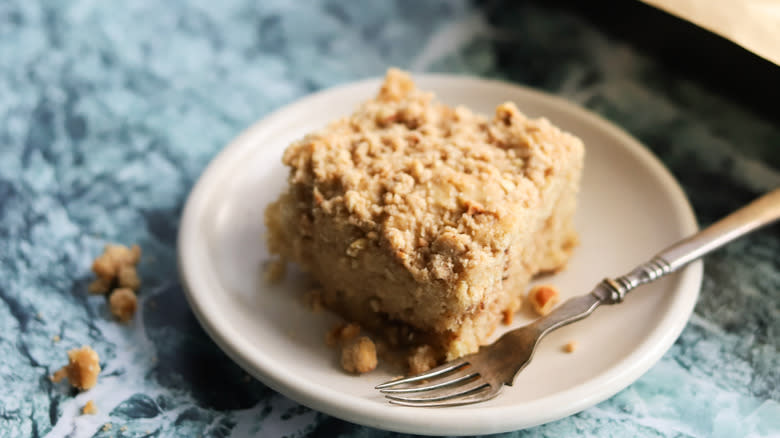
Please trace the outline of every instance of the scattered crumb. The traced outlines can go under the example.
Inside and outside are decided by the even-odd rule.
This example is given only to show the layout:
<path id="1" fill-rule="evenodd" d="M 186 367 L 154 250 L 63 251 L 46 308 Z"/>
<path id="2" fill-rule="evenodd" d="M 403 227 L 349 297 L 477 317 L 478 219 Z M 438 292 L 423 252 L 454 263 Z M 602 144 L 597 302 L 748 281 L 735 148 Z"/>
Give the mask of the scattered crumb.
<path id="1" fill-rule="evenodd" d="M 283 279 L 286 273 L 286 260 L 279 258 L 281 259 L 275 259 L 269 262 L 265 267 L 265 280 L 269 283 L 276 283 Z"/>
<path id="2" fill-rule="evenodd" d="M 127 322 L 132 319 L 137 309 L 137 299 L 135 294 L 131 288 L 118 288 L 113 291 L 109 299 L 109 304 L 112 314 L 122 322 Z"/>
<path id="3" fill-rule="evenodd" d="M 504 325 L 509 325 L 513 322 L 514 312 L 508 309 L 503 311 L 503 317 L 502 321 Z"/>
<path id="4" fill-rule="evenodd" d="M 409 356 L 408 358 L 409 374 L 413 375 L 425 372 L 438 365 L 438 361 L 434 349 L 429 345 L 422 345 L 415 348 Z"/>
<path id="5" fill-rule="evenodd" d="M 358 373 L 360 374 L 369 372 L 375 369 L 377 365 L 377 357 L 375 344 L 371 339 L 365 336 L 362 336 L 354 342 L 346 346 L 342 349 L 341 360 L 341 365 L 344 370 L 351 373 Z"/>
<path id="6" fill-rule="evenodd" d="M 121 428 L 120 426 L 120 431 L 123 432 L 127 431 L 128 427 L 127 429 L 127 426 L 122 426 Z"/>
<path id="7" fill-rule="evenodd" d="M 81 411 L 82 415 L 93 415 L 98 413 L 98 410 L 96 406 L 92 400 L 90 400 L 83 406 Z"/>
<path id="8" fill-rule="evenodd" d="M 119 266 L 118 275 L 117 273 L 118 283 L 119 287 L 132 289 L 133 291 L 137 291 L 140 287 L 141 282 L 136 270 L 135 266 L 129 265 Z"/>
<path id="9" fill-rule="evenodd" d="M 578 346 L 578 342 L 576 341 L 569 341 L 564 347 L 564 351 L 568 353 L 572 353 L 576 350 Z"/>
<path id="10" fill-rule="evenodd" d="M 322 310 L 323 306 L 322 295 L 321 289 L 315 289 L 308 290 L 304 296 L 304 302 L 307 308 L 316 313 Z"/>
<path id="11" fill-rule="evenodd" d="M 59 335 L 56 335 L 52 337 L 52 341 L 56 343 L 60 342 L 61 339 Z"/>
<path id="12" fill-rule="evenodd" d="M 136 266 L 141 256 L 141 250 L 138 245 L 134 245 L 130 248 L 123 245 L 114 244 L 110 244 L 105 246 L 104 252 L 93 261 L 92 269 L 97 277 L 112 280 L 117 277 L 120 267 L 129 265 Z"/>
<path id="13" fill-rule="evenodd" d="M 359 335 L 361 328 L 359 324 L 355 323 L 340 323 L 327 332 L 325 337 L 325 341 L 328 346 L 334 346 L 342 342 L 349 341 Z"/>
<path id="14" fill-rule="evenodd" d="M 107 432 L 111 430 L 112 428 L 112 424 L 110 423 L 105 423 L 101 428 L 103 432 Z"/>
<path id="15" fill-rule="evenodd" d="M 88 346 L 84 346 L 80 348 L 69 350 L 68 353 L 69 363 L 65 366 L 53 374 L 50 379 L 56 383 L 67 377 L 72 386 L 82 390 L 86 390 L 92 388 L 97 382 L 98 374 L 100 373 L 99 356 L 93 349 Z"/>
<path id="16" fill-rule="evenodd" d="M 528 299 L 536 313 L 542 316 L 549 314 L 552 309 L 560 300 L 560 296 L 558 291 L 553 285 L 539 285 L 533 287 L 528 293 Z"/>
<path id="17" fill-rule="evenodd" d="M 141 281 L 136 270 L 136 265 L 139 263 L 141 255 L 141 248 L 137 245 L 133 245 L 129 248 L 123 245 L 111 244 L 105 246 L 104 252 L 93 261 L 92 268 L 97 278 L 88 285 L 88 293 L 105 295 L 110 292 L 115 288 L 128 288 L 135 291 L 139 289 Z"/>
<path id="18" fill-rule="evenodd" d="M 101 278 L 97 278 L 89 284 L 88 288 L 88 292 L 92 294 L 97 294 L 104 295 L 110 291 L 113 283 L 113 279 Z"/>

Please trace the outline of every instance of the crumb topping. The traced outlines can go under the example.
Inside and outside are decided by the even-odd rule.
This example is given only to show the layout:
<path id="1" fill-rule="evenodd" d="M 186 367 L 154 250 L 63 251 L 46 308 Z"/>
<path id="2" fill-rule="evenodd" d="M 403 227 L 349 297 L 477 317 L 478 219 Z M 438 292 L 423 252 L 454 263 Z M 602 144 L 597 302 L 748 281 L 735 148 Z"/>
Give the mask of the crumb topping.
<path id="1" fill-rule="evenodd" d="M 320 132 L 309 135 L 287 148 L 283 162 L 291 167 L 290 182 L 313 201 L 315 222 L 317 215 L 347 214 L 350 223 L 363 231 L 363 235 L 348 245 L 347 256 L 354 257 L 367 245 L 385 245 L 418 281 L 452 280 L 467 267 L 505 250 L 522 222 L 512 212 L 517 204 L 533 209 L 538 204 L 549 173 L 563 167 L 561 148 L 582 152 L 582 144 L 578 139 L 556 128 L 544 119 L 528 119 L 511 103 L 500 104 L 491 120 L 462 107 L 451 108 L 433 100 L 433 94 L 417 90 L 408 74 L 392 68 L 376 98 L 365 103 L 350 117 L 339 119 Z"/>

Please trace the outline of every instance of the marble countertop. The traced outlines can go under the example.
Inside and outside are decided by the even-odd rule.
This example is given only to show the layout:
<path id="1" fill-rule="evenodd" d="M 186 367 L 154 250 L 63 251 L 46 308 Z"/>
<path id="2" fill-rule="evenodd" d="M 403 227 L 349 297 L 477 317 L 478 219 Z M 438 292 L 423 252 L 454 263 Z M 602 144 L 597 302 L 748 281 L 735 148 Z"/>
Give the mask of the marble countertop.
<path id="1" fill-rule="evenodd" d="M 397 435 L 344 422 L 299 405 L 250 378 L 215 346 L 198 325 L 187 305 L 176 273 L 175 239 L 183 200 L 206 164 L 237 133 L 272 110 L 319 89 L 382 73 L 390 65 L 421 71 L 464 73 L 513 81 L 560 95 L 616 122 L 646 144 L 680 180 L 703 226 L 780 184 L 780 126 L 777 109 L 761 99 L 759 78 L 779 79 L 775 65 L 754 63 L 755 75 L 729 88 L 712 81 L 720 74 L 736 74 L 732 68 L 704 73 L 684 69 L 687 56 L 669 60 L 633 40 L 630 25 L 611 30 L 567 2 L 540 2 L 388 1 L 369 4 L 319 0 L 303 3 L 272 1 L 140 1 L 126 2 L 15 0 L 0 3 L 0 383 L 0 437 L 280 436 L 377 437 Z M 699 436 L 703 437 L 780 436 L 780 234 L 776 225 L 733 244 L 707 258 L 702 293 L 690 322 L 669 352 L 642 378 L 612 398 L 578 414 L 540 427 L 501 436 Z M 112 321 L 103 298 L 87 294 L 91 261 L 107 242 L 139 243 L 146 251 L 140 270 L 145 283 L 136 320 L 126 327 Z M 63 364 L 67 348 L 90 344 L 99 352 L 103 369 L 98 387 L 79 395 L 49 381 L 48 375 Z M 88 398 L 97 402 L 99 414 L 82 416 L 78 412 Z M 690 47 L 691 59 L 702 52 Z"/>

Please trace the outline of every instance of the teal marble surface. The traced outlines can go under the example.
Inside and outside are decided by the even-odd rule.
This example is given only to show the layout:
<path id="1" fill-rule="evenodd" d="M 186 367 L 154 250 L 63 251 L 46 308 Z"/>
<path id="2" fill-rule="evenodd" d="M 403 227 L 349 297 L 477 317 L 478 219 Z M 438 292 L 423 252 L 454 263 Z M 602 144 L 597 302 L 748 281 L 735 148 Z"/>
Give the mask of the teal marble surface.
<path id="1" fill-rule="evenodd" d="M 312 411 L 254 381 L 228 359 L 202 331 L 185 302 L 176 273 L 175 239 L 183 200 L 207 163 L 239 131 L 269 112 L 313 91 L 381 73 L 391 64 L 413 70 L 462 73 L 509 80 L 555 93 L 611 119 L 648 145 L 681 182 L 703 226 L 780 184 L 780 128 L 776 113 L 759 113 L 688 77 L 563 8 L 542 7 L 533 2 L 395 1 L 382 2 L 312 1 L 135 1 L 129 2 L 10 0 L 0 4 L 0 437 L 282 436 L 385 437 L 397 434 L 359 426 Z M 731 245 L 707 259 L 702 294 L 687 328 L 663 359 L 634 384 L 607 401 L 568 418 L 502 437 L 638 436 L 755 437 L 780 436 L 780 233 L 776 225 Z M 103 298 L 87 295 L 91 261 L 107 242 L 139 243 L 146 251 L 140 270 L 145 282 L 135 322 L 125 327 L 112 321 Z M 49 381 L 46 376 L 62 365 L 66 349 L 89 343 L 99 352 L 103 369 L 99 386 L 81 395 Z M 80 416 L 78 410 L 90 398 L 100 407 L 97 416 Z"/>

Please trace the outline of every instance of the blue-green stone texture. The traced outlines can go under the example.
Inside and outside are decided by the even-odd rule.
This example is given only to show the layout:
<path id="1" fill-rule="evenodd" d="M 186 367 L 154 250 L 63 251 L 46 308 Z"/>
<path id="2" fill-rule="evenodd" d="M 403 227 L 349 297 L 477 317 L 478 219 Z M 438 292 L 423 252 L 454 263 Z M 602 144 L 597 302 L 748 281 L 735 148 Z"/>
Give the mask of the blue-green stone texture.
<path id="1" fill-rule="evenodd" d="M 691 201 L 702 226 L 780 185 L 780 111 L 774 103 L 780 78 L 776 65 L 754 60 L 756 75 L 723 88 L 713 79 L 740 72 L 736 65 L 698 75 L 682 68 L 685 56 L 670 60 L 643 44 L 665 37 L 664 29 L 632 39 L 648 29 L 624 24 L 613 31 L 566 1 L 312 1 L 0 0 L 0 437 L 229 437 L 264 436 L 389 437 L 397 434 L 355 425 L 305 408 L 250 378 L 215 346 L 197 323 L 184 298 L 176 270 L 176 234 L 184 199 L 208 162 L 240 131 L 269 112 L 308 94 L 333 85 L 382 74 L 387 67 L 466 74 L 507 80 L 557 94 L 608 118 L 644 142 L 677 177 Z M 535 428 L 498 435 L 504 437 L 757 437 L 780 436 L 780 231 L 776 225 L 732 244 L 706 259 L 704 284 L 695 312 L 680 338 L 656 366 L 618 395 L 576 415 Z M 136 323 L 122 326 L 111 319 L 104 298 L 87 294 L 91 262 L 107 242 L 140 243 L 145 253 L 139 269 L 144 282 Z M 90 344 L 99 353 L 103 370 L 98 387 L 80 395 L 46 378 L 64 363 L 66 349 Z M 775 76 L 763 99 L 745 99 L 767 74 Z M 97 403 L 99 414 L 80 417 L 79 410 L 89 398 Z M 691 57 L 703 56 L 694 46 L 689 48 Z"/>

